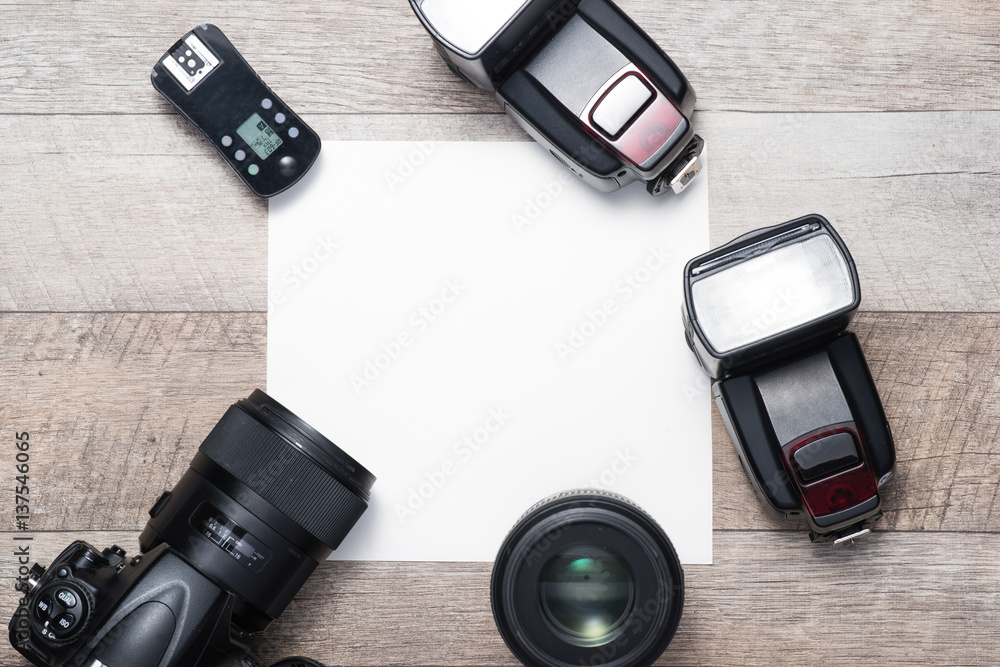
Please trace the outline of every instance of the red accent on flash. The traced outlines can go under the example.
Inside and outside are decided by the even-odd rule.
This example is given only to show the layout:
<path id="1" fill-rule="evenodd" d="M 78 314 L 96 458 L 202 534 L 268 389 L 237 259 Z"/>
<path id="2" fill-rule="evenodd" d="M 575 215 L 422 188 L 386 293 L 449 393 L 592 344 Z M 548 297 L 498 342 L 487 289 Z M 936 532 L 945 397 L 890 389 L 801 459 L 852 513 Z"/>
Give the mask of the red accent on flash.
<path id="1" fill-rule="evenodd" d="M 612 139 L 593 126 L 593 121 L 584 124 L 589 133 L 612 148 L 621 158 L 634 165 L 639 167 L 657 152 L 672 135 L 684 118 L 674 103 L 644 75 L 640 79 L 654 93 L 654 97 L 630 123 L 616 139 Z M 615 86 L 629 76 L 639 77 L 639 72 L 633 71 L 626 74 L 616 81 Z M 614 87 L 612 85 L 593 108 L 596 109 Z"/>
<path id="2" fill-rule="evenodd" d="M 782 448 L 782 460 L 788 474 L 793 481 L 808 512 L 814 517 L 821 517 L 850 509 L 877 496 L 877 484 L 868 461 L 862 439 L 853 421 L 829 426 L 805 435 Z M 818 479 L 805 473 L 801 466 L 803 455 L 796 456 L 796 452 L 820 440 L 829 438 L 838 434 L 849 435 L 856 451 L 857 461 L 852 461 L 849 456 L 841 459 L 845 464 L 838 466 L 836 460 L 828 464 L 834 466 L 833 470 Z"/>

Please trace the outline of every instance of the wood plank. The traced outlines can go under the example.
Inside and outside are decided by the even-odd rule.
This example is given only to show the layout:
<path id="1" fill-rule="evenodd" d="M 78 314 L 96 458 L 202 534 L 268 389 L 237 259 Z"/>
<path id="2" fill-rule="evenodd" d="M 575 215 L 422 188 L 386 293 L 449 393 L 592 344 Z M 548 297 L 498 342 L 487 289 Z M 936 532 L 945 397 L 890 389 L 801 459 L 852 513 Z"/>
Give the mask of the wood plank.
<path id="1" fill-rule="evenodd" d="M 150 505 L 184 473 L 199 444 L 230 405 L 265 383 L 266 320 L 263 314 L 226 315 L 198 314 L 145 315 L 139 314 L 1 315 L 5 356 L 0 365 L 3 383 L 0 420 L 6 433 L 29 432 L 31 445 L 32 529 L 53 531 L 57 526 L 106 530 L 134 530 L 145 523 Z M 13 521 L 12 497 L 7 493 L 0 500 L 0 515 L 7 524 Z"/>
<path id="2" fill-rule="evenodd" d="M 1000 206 L 1000 114 L 724 114 L 711 117 L 706 131 L 712 163 L 710 174 L 711 240 L 715 246 L 753 229 L 813 212 L 825 215 L 841 233 L 856 260 L 861 277 L 864 309 L 879 310 L 996 312 L 1000 307 L 1000 239 L 993 231 Z"/>
<path id="3" fill-rule="evenodd" d="M 6 431 L 31 433 L 34 495 L 38 498 L 31 525 L 38 530 L 139 530 L 159 492 L 175 484 L 204 437 L 229 405 L 265 382 L 266 322 L 262 314 L 0 314 L 0 346 L 8 352 L 0 365 L 0 426 Z M 900 314 L 862 313 L 855 322 L 895 434 L 899 460 L 896 477 L 885 490 L 886 517 L 877 529 L 897 531 L 1000 531 L 1000 335 L 1000 321 L 996 315 Z M 761 530 L 800 527 L 768 518 L 756 501 L 734 455 L 727 435 L 716 415 L 714 434 L 714 524 L 717 529 Z M 378 457 L 339 443 L 377 473 Z M 0 515 L 11 521 L 10 498 L 0 496 Z M 710 400 L 706 383 L 703 400 Z"/>
<path id="4" fill-rule="evenodd" d="M 0 115 L 0 133 L 14 140 L 6 186 L 0 190 L 0 238 L 5 239 L 0 259 L 0 311 L 266 311 L 266 204 L 251 195 L 197 132 L 178 116 L 125 116 L 112 125 L 102 116 L 45 117 Z M 903 114 L 791 114 L 699 113 L 696 122 L 709 145 L 711 233 L 713 243 L 721 243 L 746 231 L 816 211 L 827 215 L 847 240 L 862 273 L 865 308 L 872 310 L 1000 311 L 1000 241 L 995 233 L 995 213 L 1000 207 L 1000 112 Z M 502 115 L 384 116 L 319 116 L 316 129 L 326 138 L 326 154 L 335 154 L 337 139 L 467 140 L 523 140 L 525 135 Z"/>
<path id="5" fill-rule="evenodd" d="M 1000 662 L 1000 606 L 997 602 L 1000 572 L 995 556 L 1000 546 L 1000 535 L 993 533 L 935 535 L 915 533 L 884 534 L 844 548 L 810 544 L 786 532 L 716 532 L 716 565 L 685 567 L 685 611 L 677 634 L 659 664 L 681 665 L 792 664 L 923 664 L 986 665 Z M 329 665 L 379 666 L 396 665 L 517 665 L 495 630 L 489 604 L 490 563 L 335 563 L 321 565 L 282 617 L 255 641 L 264 658 L 272 660 L 289 655 L 306 655 Z M 36 534 L 32 554 L 46 564 L 74 539 L 83 538 L 102 548 L 116 542 L 131 552 L 136 550 L 135 533 L 57 533 Z M 0 618 L 11 617 L 17 597 L 6 585 L 0 598 Z M 0 645 L 0 667 L 19 667 L 23 664 L 5 642 Z M 9 582 L 14 576 L 10 558 L 0 560 L 0 577 Z M 0 535 L 5 553 L 12 544 L 10 532 Z"/>
<path id="6" fill-rule="evenodd" d="M 390 0 L 363 3 L 249 0 L 238 5 L 207 6 L 194 0 L 173 1 L 167 14 L 152 0 L 129 3 L 127 12 L 114 0 L 80 3 L 43 3 L 7 0 L 0 7 L 9 19 L 0 26 L 0 37 L 8 46 L 0 54 L 0 113 L 165 113 L 169 107 L 149 85 L 149 70 L 170 44 L 191 27 L 205 21 L 219 24 L 276 91 L 302 113 L 368 113 L 489 112 L 496 109 L 491 99 L 449 73 L 407 3 Z M 995 66 L 1000 60 L 996 26 L 1000 23 L 1000 7 L 991 0 L 971 0 L 961 3 L 918 0 L 890 3 L 864 3 L 846 0 L 810 4 L 787 0 L 688 1 L 665 4 L 651 0 L 621 0 L 621 5 L 685 71 L 699 95 L 699 108 L 706 110 L 797 111 L 968 110 L 997 109 L 1000 95 Z"/>

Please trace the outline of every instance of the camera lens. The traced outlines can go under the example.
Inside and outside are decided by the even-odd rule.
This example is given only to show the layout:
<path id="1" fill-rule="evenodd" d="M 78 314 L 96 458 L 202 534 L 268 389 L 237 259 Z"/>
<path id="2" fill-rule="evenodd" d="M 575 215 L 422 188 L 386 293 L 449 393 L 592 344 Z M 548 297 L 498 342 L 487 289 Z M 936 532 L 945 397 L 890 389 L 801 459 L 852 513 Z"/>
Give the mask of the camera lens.
<path id="1" fill-rule="evenodd" d="M 375 477 L 339 447 L 259 389 L 230 408 L 206 438 L 182 479 L 153 506 L 148 523 L 139 540 L 143 553 L 165 541 L 206 577 L 237 594 L 233 620 L 249 633 L 261 630 L 282 612 L 318 564 L 338 546 L 366 510 Z"/>
<path id="2" fill-rule="evenodd" d="M 616 667 L 650 666 L 669 644 L 680 620 L 683 604 L 683 571 L 668 537 L 651 517 L 623 496 L 597 490 L 583 490 L 560 493 L 536 504 L 515 525 L 503 543 L 496 560 L 491 583 L 491 604 L 499 631 L 514 655 L 528 667 L 565 667 L 580 665 L 612 665 Z"/>

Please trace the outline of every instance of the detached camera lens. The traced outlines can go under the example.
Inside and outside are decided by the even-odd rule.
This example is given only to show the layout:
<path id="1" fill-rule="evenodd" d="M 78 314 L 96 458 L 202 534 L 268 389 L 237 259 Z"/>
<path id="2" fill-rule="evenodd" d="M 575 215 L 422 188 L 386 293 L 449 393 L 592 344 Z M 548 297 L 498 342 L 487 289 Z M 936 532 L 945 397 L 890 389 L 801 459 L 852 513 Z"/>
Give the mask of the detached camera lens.
<path id="1" fill-rule="evenodd" d="M 615 667 L 639 667 L 651 665 L 669 644 L 679 623 L 683 605 L 683 572 L 669 538 L 650 516 L 621 495 L 594 490 L 563 492 L 538 503 L 519 520 L 503 543 L 495 563 L 491 585 L 491 599 L 494 617 L 503 638 L 516 657 L 530 667 L 565 667 L 581 665 L 611 665 Z"/>
<path id="2" fill-rule="evenodd" d="M 233 611 L 234 622 L 249 632 L 260 631 L 282 612 L 312 572 L 338 546 L 366 510 L 375 477 L 339 447 L 259 389 L 230 408 L 207 437 L 181 480 L 153 506 L 148 523 L 139 540 L 143 553 L 165 541 L 201 573 L 239 596 Z"/>

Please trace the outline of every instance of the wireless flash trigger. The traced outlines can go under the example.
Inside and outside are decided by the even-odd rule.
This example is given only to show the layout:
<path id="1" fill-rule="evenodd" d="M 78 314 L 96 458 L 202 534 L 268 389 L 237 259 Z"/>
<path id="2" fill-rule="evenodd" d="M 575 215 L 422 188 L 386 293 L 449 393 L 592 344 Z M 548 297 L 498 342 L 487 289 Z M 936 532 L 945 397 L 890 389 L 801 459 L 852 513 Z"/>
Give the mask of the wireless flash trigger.
<path id="1" fill-rule="evenodd" d="M 275 94 L 261 80 L 219 28 L 209 24 L 203 24 L 186 34 L 170 48 L 153 68 L 151 78 L 154 88 L 186 118 L 206 135 L 255 195 L 271 197 L 292 186 L 307 172 L 320 152 L 321 144 L 319 136 Z"/>

